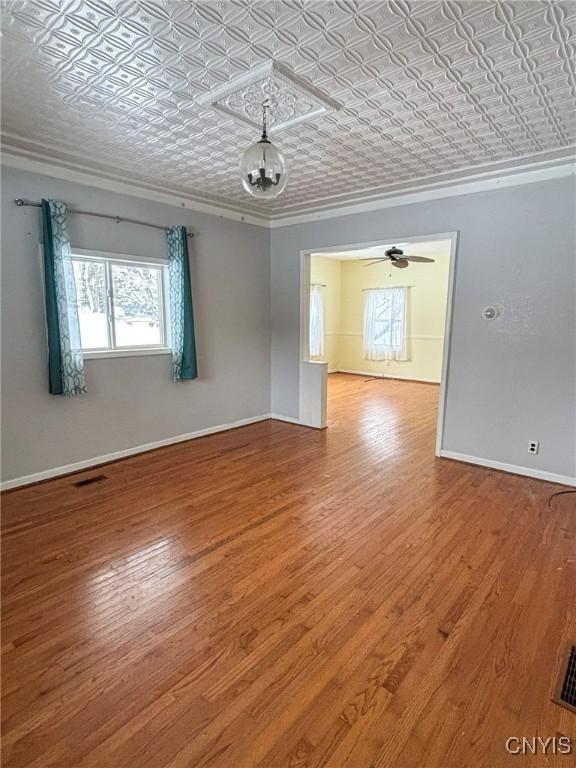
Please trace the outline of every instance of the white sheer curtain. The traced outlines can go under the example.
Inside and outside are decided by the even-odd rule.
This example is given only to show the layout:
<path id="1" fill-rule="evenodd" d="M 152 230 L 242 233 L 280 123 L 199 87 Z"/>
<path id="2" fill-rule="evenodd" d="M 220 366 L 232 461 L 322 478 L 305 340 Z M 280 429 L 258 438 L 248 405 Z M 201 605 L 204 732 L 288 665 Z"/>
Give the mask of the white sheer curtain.
<path id="1" fill-rule="evenodd" d="M 393 287 L 382 289 L 372 289 L 365 292 L 364 337 L 364 358 L 370 360 L 407 360 L 406 338 L 407 294 L 407 287 Z"/>
<path id="2" fill-rule="evenodd" d="M 322 291 L 320 285 L 311 285 L 310 294 L 310 326 L 309 353 L 311 357 L 319 357 L 323 355 L 324 351 L 324 312 Z"/>

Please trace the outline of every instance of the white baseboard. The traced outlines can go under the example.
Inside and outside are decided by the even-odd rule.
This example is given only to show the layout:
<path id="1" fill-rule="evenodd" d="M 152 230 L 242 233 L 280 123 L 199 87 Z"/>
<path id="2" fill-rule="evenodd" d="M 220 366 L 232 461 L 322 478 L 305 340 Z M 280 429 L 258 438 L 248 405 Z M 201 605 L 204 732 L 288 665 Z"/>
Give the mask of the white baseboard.
<path id="1" fill-rule="evenodd" d="M 233 429 L 261 421 L 271 419 L 270 413 L 258 416 L 251 417 L 179 435 L 99 456 L 24 476 L 4 481 L 0 485 L 2 491 L 30 484 L 79 471 L 148 451 L 158 448 Z"/>
<path id="2" fill-rule="evenodd" d="M 300 426 L 307 428 L 307 429 L 322 430 L 326 428 L 325 426 L 319 426 L 312 424 L 308 424 L 301 420 L 295 418 L 277 414 L 271 414 L 270 417 L 272 420 L 276 420 Z"/>
<path id="3" fill-rule="evenodd" d="M 330 371 L 330 373 L 334 373 L 334 372 L 365 376 L 376 378 L 403 380 L 435 384 L 440 384 L 440 381 L 426 378 L 403 376 L 388 374 L 383 374 L 378 372 L 347 369 L 340 368 L 334 371 Z"/>
<path id="4" fill-rule="evenodd" d="M 58 467 L 1 482 L 0 490 L 7 490 L 87 469 L 158 448 L 237 428 L 270 419 L 277 420 L 305 427 L 299 419 L 277 414 L 264 414 L 259 416 L 252 417 L 183 434 L 146 444 L 129 448 Z M 454 460 L 564 485 L 576 487 L 576 478 L 531 468 L 499 462 L 446 450 L 440 450 L 440 457 Z M 349 373 L 360 373 L 350 371 L 339 371 Z M 360 375 L 373 375 L 361 373 Z"/>
<path id="5" fill-rule="evenodd" d="M 273 420 L 277 420 L 285 422 L 302 426 L 305 426 L 300 420 L 295 418 L 277 414 L 270 414 L 270 418 Z"/>
<path id="6" fill-rule="evenodd" d="M 571 486 L 576 486 L 576 478 L 522 466 L 505 463 L 445 450 L 441 450 L 439 454 L 441 458 L 446 458 L 470 464 L 478 465 L 484 467 L 533 478 L 559 484 Z"/>

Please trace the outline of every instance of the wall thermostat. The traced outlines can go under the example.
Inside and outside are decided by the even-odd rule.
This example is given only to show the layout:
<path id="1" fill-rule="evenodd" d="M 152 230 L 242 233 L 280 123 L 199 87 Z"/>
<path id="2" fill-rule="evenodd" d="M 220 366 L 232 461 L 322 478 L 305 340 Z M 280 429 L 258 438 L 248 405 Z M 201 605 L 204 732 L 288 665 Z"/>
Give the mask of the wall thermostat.
<path id="1" fill-rule="evenodd" d="M 497 308 L 493 306 L 486 306 L 482 311 L 482 315 L 483 319 L 489 321 L 493 320 L 498 317 L 499 313 Z"/>

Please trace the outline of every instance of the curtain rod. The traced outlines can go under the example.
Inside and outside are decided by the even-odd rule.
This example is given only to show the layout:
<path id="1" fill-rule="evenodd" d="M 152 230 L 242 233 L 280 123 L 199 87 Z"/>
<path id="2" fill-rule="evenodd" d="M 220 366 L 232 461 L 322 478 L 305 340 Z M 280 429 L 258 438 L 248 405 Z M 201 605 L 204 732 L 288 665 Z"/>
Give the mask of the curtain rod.
<path id="1" fill-rule="evenodd" d="M 145 226 L 165 231 L 167 231 L 168 227 L 138 220 L 124 217 L 82 210 L 68 209 L 69 214 L 78 214 L 112 220 L 118 223 L 128 223 Z M 20 207 L 27 206 L 36 207 L 40 207 L 42 203 L 19 198 L 14 200 L 15 204 Z M 194 233 L 187 233 L 188 237 L 194 237 Z"/>
<path id="2" fill-rule="evenodd" d="M 363 293 L 364 291 L 377 290 L 383 290 L 389 288 L 413 288 L 417 286 L 413 285 L 391 285 L 374 287 L 366 288 L 362 289 Z"/>
<path id="3" fill-rule="evenodd" d="M 317 283 L 310 283 L 310 286 L 313 287 L 327 287 L 327 284 Z"/>

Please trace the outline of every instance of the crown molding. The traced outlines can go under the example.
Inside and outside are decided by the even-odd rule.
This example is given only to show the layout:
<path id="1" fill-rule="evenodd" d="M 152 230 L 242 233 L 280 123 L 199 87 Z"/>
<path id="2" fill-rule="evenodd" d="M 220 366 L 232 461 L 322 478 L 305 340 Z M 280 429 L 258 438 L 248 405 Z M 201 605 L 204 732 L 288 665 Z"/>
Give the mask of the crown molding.
<path id="1" fill-rule="evenodd" d="M 562 153 L 547 153 L 511 163 L 480 167 L 458 175 L 452 174 L 426 178 L 410 185 L 401 185 L 350 198 L 322 202 L 315 206 L 297 207 L 282 211 L 266 213 L 202 199 L 175 189 L 135 181 L 116 173 L 72 160 L 55 157 L 48 146 L 12 143 L 12 137 L 3 136 L 1 146 L 1 164 L 8 166 L 106 190 L 150 200 L 181 208 L 258 226 L 273 229 L 373 211 L 556 179 L 574 175 L 576 171 L 576 147 L 571 147 Z"/>
<path id="2" fill-rule="evenodd" d="M 522 172 L 537 168 L 561 165 L 576 161 L 576 142 L 560 149 L 548 150 L 523 156 L 519 156 L 506 160 L 494 161 L 419 177 L 411 180 L 396 182 L 392 179 L 390 183 L 352 193 L 332 195 L 305 206 L 294 204 L 284 207 L 278 215 L 288 217 L 305 211 L 309 212 L 339 206 L 381 199 L 417 190 L 453 185 L 458 183 Z"/>
<path id="3" fill-rule="evenodd" d="M 219 203 L 213 203 L 173 189 L 132 180 L 121 175 L 72 161 L 56 158 L 43 151 L 22 148 L 7 142 L 3 138 L 0 148 L 0 160 L 3 165 L 97 188 L 150 200 L 181 208 L 267 228 L 269 227 L 269 218 L 244 209 Z"/>
<path id="4" fill-rule="evenodd" d="M 270 220 L 270 228 L 278 228 L 389 208 L 511 187 L 561 178 L 574 175 L 576 171 L 576 147 L 571 147 L 569 152 L 548 158 L 514 164 L 499 165 L 485 170 L 481 168 L 448 178 L 434 177 L 385 191 L 381 190 L 372 194 L 339 201 L 327 200 L 324 204 L 275 213 Z"/>

